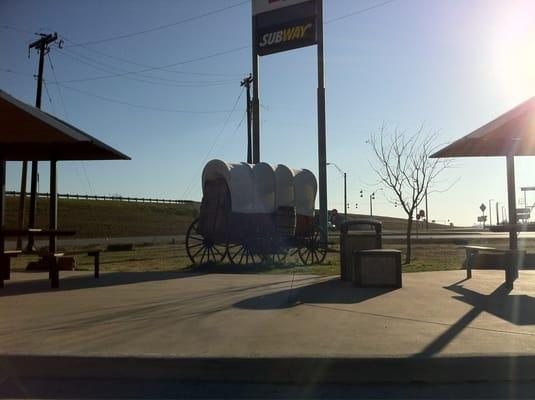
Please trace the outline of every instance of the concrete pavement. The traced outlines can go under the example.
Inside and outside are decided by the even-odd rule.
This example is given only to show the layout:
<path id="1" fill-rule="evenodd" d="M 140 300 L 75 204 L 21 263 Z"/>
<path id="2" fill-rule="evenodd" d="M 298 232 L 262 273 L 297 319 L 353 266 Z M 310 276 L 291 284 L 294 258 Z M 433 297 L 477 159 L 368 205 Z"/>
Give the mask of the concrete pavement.
<path id="1" fill-rule="evenodd" d="M 0 294 L 0 314 L 4 322 L 0 326 L 0 359 L 3 374 L 11 377 L 70 378 L 133 378 L 279 382 L 319 381 L 324 382 L 459 382 L 489 380 L 535 380 L 535 273 L 523 270 L 512 292 L 503 287 L 503 273 L 498 271 L 475 271 L 472 280 L 465 281 L 463 270 L 404 274 L 404 287 L 398 290 L 360 289 L 334 278 L 313 276 L 152 273 L 105 273 L 98 282 L 85 273 L 62 273 L 61 290 L 50 290 L 45 274 L 15 273 Z"/>

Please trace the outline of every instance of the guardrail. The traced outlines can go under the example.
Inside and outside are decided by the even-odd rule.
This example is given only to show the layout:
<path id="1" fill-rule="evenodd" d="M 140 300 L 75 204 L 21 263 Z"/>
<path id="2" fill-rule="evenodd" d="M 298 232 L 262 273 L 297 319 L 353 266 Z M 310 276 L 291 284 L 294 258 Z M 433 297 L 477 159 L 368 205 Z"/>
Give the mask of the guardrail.
<path id="1" fill-rule="evenodd" d="M 109 196 L 94 195 L 71 194 L 57 194 L 60 199 L 88 200 L 109 201 L 120 201 L 142 203 L 172 204 L 199 204 L 199 202 L 188 200 L 163 199 L 140 197 Z M 20 196 L 20 192 L 14 191 L 6 191 L 6 196 Z M 47 198 L 50 196 L 49 193 L 37 193 L 38 197 L 43 198 Z"/>

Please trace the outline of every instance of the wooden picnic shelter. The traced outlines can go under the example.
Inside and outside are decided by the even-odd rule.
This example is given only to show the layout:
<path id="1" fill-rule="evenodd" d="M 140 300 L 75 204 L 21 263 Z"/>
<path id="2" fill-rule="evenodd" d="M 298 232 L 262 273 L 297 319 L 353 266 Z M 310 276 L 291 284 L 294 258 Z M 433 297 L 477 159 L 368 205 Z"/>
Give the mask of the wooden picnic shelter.
<path id="1" fill-rule="evenodd" d="M 518 232 L 522 231 L 533 230 L 532 226 L 518 224 L 516 198 L 515 171 L 514 156 L 535 156 L 535 97 L 532 97 L 502 115 L 433 154 L 430 158 L 463 157 L 506 157 L 508 204 L 508 224 L 490 228 L 495 231 L 509 232 L 509 249 L 512 255 L 518 255 Z M 512 265 L 506 266 L 511 268 L 511 276 L 509 280 L 514 280 L 518 276 L 519 256 L 514 256 L 509 259 L 514 261 Z"/>
<path id="2" fill-rule="evenodd" d="M 129 157 L 70 124 L 35 107 L 31 106 L 0 90 L 0 272 L 0 287 L 2 287 L 5 279 L 9 279 L 10 258 L 21 252 L 7 251 L 5 247 L 5 237 L 15 237 L 21 235 L 28 235 L 45 236 L 49 238 L 48 252 L 52 260 L 55 260 L 57 236 L 64 236 L 73 234 L 74 232 L 58 230 L 57 219 L 58 196 L 57 187 L 57 162 L 62 161 L 85 160 L 129 160 Z M 5 196 L 6 186 L 6 161 L 50 161 L 50 188 L 49 225 L 48 229 L 7 229 L 5 217 L 6 200 Z M 59 277 L 56 263 L 52 262 L 56 267 L 50 274 L 52 287 L 58 287 Z"/>

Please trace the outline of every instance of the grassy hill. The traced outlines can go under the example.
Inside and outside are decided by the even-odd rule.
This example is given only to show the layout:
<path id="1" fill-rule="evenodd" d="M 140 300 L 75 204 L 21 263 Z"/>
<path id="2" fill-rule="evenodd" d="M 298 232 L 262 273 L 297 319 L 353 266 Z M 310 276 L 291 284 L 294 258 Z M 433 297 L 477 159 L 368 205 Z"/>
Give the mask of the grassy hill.
<path id="1" fill-rule="evenodd" d="M 104 237 L 177 235 L 185 233 L 190 223 L 199 213 L 199 204 L 190 205 L 139 203 L 115 201 L 107 201 L 60 199 L 58 205 L 58 224 L 60 229 L 71 229 L 77 231 L 77 237 Z M 6 215 L 8 228 L 17 228 L 18 198 L 9 196 L 7 200 L 7 206 Z M 378 216 L 373 216 L 383 222 L 383 230 L 405 230 L 406 221 L 398 218 Z M 37 211 L 37 227 L 48 227 L 48 199 L 39 199 Z M 351 214 L 349 218 L 369 218 L 369 216 Z M 434 228 L 444 228 L 444 225 L 430 224 Z M 27 201 L 26 209 L 30 208 Z"/>
<path id="2" fill-rule="evenodd" d="M 175 235 L 184 233 L 191 222 L 198 214 L 199 205 L 188 205 L 140 203 L 113 201 L 78 200 L 68 199 L 60 199 L 58 203 L 58 226 L 62 229 L 71 229 L 77 231 L 77 237 L 107 237 L 130 236 Z M 6 220 L 8 228 L 17 228 L 18 198 L 9 196 L 7 200 Z M 47 199 L 39 199 L 37 210 L 37 227 L 48 227 L 48 220 L 49 204 Z M 27 201 L 26 211 L 30 208 Z"/>

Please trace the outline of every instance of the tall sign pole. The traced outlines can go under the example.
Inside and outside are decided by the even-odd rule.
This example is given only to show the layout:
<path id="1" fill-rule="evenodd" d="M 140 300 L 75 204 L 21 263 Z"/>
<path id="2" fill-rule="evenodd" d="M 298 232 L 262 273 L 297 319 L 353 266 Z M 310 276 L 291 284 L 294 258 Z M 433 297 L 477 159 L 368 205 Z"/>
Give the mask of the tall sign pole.
<path id="1" fill-rule="evenodd" d="M 320 226 L 322 234 L 322 241 L 327 242 L 327 223 L 328 219 L 327 200 L 327 179 L 326 142 L 326 126 L 325 103 L 324 66 L 323 25 L 323 0 L 316 0 L 316 18 L 317 22 L 316 26 L 318 82 L 317 95 L 318 131 L 318 160 L 319 186 Z"/>
<path id="2" fill-rule="evenodd" d="M 318 140 L 319 204 L 320 208 L 319 221 L 322 233 L 322 240 L 325 244 L 327 237 L 327 221 L 328 217 L 327 206 L 326 139 L 325 96 L 324 71 L 323 18 L 323 0 L 252 0 L 252 35 L 253 39 L 252 54 L 253 86 L 253 163 L 260 162 L 260 123 L 259 90 L 259 58 L 267 55 L 313 45 L 317 45 L 317 57 L 318 79 L 317 96 Z"/>

